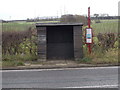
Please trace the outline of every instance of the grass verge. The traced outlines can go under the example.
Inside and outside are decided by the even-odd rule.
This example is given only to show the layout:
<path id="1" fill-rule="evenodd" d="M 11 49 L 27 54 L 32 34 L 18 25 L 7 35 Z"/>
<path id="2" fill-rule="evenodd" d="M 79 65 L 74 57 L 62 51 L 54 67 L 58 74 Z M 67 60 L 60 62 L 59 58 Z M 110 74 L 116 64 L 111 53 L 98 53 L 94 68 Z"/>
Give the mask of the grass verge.
<path id="1" fill-rule="evenodd" d="M 2 67 L 6 67 L 17 66 L 24 66 L 26 62 L 30 62 L 35 61 L 37 60 L 37 56 L 35 55 L 3 55 L 2 62 Z"/>
<path id="2" fill-rule="evenodd" d="M 98 64 L 107 64 L 118 65 L 119 61 L 118 63 L 118 50 L 116 49 L 112 49 L 103 53 L 98 52 L 94 52 L 90 54 L 88 54 L 85 56 L 86 57 L 78 61 L 78 63 L 91 64 L 97 65 Z"/>

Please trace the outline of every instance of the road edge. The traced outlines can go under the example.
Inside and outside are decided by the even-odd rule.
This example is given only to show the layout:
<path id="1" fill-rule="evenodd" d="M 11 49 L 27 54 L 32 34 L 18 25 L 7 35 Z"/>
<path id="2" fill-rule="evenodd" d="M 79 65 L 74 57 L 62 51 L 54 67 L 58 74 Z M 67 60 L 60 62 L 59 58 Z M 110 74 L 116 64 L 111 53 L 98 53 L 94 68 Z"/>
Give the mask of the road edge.
<path id="1" fill-rule="evenodd" d="M 117 64 L 112 65 L 114 64 L 99 64 L 95 65 L 89 64 L 80 64 L 78 65 L 48 65 L 38 66 L 40 65 L 36 66 L 38 65 L 34 66 L 24 66 L 10 67 L 5 67 L 0 69 L 1 70 L 21 70 L 34 69 L 54 69 L 67 68 L 77 68 L 90 67 L 103 67 L 116 66 L 120 66 Z"/>

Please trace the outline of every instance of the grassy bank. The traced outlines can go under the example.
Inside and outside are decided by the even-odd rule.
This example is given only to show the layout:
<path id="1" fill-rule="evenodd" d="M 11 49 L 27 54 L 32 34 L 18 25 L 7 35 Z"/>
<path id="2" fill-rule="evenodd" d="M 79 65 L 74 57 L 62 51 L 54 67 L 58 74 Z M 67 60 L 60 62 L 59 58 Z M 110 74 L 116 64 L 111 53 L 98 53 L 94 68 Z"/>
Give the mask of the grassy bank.
<path id="1" fill-rule="evenodd" d="M 107 21 L 105 22 L 92 24 L 92 29 L 93 27 L 94 33 L 95 35 L 99 33 L 116 33 L 117 35 L 118 31 L 118 22 L 113 22 L 115 21 L 111 22 Z"/>

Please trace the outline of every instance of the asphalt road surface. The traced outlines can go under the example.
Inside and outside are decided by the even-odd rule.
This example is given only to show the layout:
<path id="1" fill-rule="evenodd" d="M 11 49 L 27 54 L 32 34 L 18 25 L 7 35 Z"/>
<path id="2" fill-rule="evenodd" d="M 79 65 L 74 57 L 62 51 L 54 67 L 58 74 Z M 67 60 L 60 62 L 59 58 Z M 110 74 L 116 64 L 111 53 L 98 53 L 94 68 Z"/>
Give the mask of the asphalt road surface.
<path id="1" fill-rule="evenodd" d="M 92 68 L 81 68 L 71 69 L 73 68 L 65 69 L 43 69 L 25 70 L 6 70 L 2 71 L 2 88 L 117 88 L 118 86 L 118 67 L 94 67 Z"/>

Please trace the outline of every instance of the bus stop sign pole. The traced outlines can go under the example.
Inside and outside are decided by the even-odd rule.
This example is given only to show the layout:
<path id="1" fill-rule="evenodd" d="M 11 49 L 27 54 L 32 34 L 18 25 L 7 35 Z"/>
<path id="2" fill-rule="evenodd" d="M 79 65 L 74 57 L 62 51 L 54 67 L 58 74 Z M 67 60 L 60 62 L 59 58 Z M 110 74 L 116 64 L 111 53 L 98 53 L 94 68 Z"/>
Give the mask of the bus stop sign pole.
<path id="1" fill-rule="evenodd" d="M 90 23 L 91 23 L 90 16 L 90 7 L 88 7 L 88 28 L 91 28 Z M 92 44 L 88 43 L 88 50 L 90 54 L 91 52 L 91 45 Z"/>

